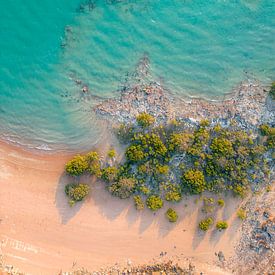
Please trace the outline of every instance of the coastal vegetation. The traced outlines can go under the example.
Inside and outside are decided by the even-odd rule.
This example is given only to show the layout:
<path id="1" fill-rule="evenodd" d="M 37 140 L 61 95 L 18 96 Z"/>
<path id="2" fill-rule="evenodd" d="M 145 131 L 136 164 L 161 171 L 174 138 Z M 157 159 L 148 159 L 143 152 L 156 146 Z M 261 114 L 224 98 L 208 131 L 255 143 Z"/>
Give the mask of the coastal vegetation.
<path id="1" fill-rule="evenodd" d="M 275 130 L 271 125 L 263 124 L 258 129 L 254 128 L 248 129 L 241 127 L 233 120 L 223 124 L 207 120 L 203 120 L 198 123 L 179 119 L 160 123 L 152 116 L 146 113 L 142 113 L 137 116 L 135 123 L 123 124 L 116 129 L 117 136 L 121 143 L 126 146 L 125 156 L 121 162 L 101 161 L 97 152 L 90 152 L 85 155 L 78 155 L 68 162 L 65 168 L 66 172 L 78 182 L 83 174 L 94 176 L 106 183 L 107 190 L 113 195 L 122 199 L 132 198 L 136 209 L 140 211 L 146 207 L 152 211 L 156 211 L 165 205 L 165 201 L 171 204 L 180 202 L 185 195 L 200 195 L 205 192 L 216 194 L 230 193 L 243 199 L 248 194 L 250 189 L 256 190 L 268 180 L 270 175 L 269 166 L 274 154 L 274 142 Z M 77 184 L 67 186 L 65 191 L 69 198 L 75 202 L 84 199 L 88 192 L 86 185 Z M 204 197 L 202 211 L 206 214 L 212 213 L 216 209 L 224 207 L 225 203 L 221 198 L 216 201 L 210 197 Z M 205 232 L 214 222 L 213 217 L 209 217 L 199 222 L 199 228 Z M 170 207 L 166 212 L 166 216 L 170 222 L 177 222 L 178 214 Z M 216 224 L 217 229 L 227 229 L 227 221 L 221 221 Z M 107 154 L 107 159 L 116 159 L 116 153 L 112 148 Z M 242 219 L 243 215 L 239 212 L 238 216 Z"/>

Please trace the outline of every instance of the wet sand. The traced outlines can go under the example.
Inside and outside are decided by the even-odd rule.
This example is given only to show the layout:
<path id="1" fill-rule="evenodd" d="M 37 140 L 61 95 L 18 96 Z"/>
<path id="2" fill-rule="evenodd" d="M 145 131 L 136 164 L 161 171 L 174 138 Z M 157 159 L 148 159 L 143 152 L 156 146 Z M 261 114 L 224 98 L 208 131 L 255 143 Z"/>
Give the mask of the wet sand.
<path id="1" fill-rule="evenodd" d="M 226 207 L 217 213 L 219 219 L 227 219 L 231 226 L 224 232 L 218 232 L 214 228 L 205 234 L 199 233 L 197 229 L 198 222 L 203 216 L 199 208 L 200 203 L 194 203 L 196 197 L 189 197 L 173 207 L 179 212 L 179 221 L 175 224 L 171 224 L 165 219 L 164 214 L 169 204 L 154 215 L 151 211 L 147 210 L 140 213 L 135 210 L 132 201 L 114 198 L 105 190 L 103 183 L 96 182 L 92 178 L 88 181 L 92 187 L 91 196 L 84 202 L 70 208 L 64 193 L 64 185 L 71 180 L 63 172 L 66 161 L 70 159 L 70 155 L 47 155 L 30 153 L 4 143 L 0 143 L 0 228 L 1 250 L 6 264 L 14 265 L 24 272 L 31 274 L 58 274 L 61 270 L 67 271 L 73 268 L 85 267 L 92 270 L 117 263 L 126 264 L 128 259 L 135 264 L 149 262 L 155 259 L 160 259 L 160 252 L 168 252 L 162 259 L 169 258 L 182 262 L 186 261 L 186 257 L 192 258 L 195 265 L 199 265 L 202 271 L 217 258 L 215 252 L 222 251 L 227 259 L 233 252 L 234 244 L 238 237 L 238 230 L 241 224 L 236 218 L 235 213 L 239 201 L 231 198 L 226 198 Z M 214 268 L 210 274 L 225 274 Z"/>

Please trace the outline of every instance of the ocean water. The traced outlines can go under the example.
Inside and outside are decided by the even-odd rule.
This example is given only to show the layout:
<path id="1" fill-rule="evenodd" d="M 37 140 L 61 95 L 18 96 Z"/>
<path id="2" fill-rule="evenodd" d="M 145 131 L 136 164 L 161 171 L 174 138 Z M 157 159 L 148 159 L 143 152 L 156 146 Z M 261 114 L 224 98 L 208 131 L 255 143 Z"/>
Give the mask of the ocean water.
<path id="1" fill-rule="evenodd" d="M 234 88 L 242 80 L 253 77 L 268 84 L 275 76 L 275 1 L 271 0 L 139 0 L 93 0 L 89 1 L 73 0 L 22 1 L 9 0 L 0 2 L 0 137 L 33 148 L 48 150 L 86 150 L 96 143 L 106 134 L 99 119 L 93 114 L 92 109 L 101 100 L 118 96 L 118 89 L 125 80 L 128 72 L 132 72 L 139 59 L 146 54 L 150 59 L 152 77 L 163 82 L 175 96 L 195 95 L 210 98 L 221 96 Z M 82 85 L 87 85 L 91 92 L 85 96 L 81 90 Z M 83 84 L 77 85 L 78 79 Z"/>

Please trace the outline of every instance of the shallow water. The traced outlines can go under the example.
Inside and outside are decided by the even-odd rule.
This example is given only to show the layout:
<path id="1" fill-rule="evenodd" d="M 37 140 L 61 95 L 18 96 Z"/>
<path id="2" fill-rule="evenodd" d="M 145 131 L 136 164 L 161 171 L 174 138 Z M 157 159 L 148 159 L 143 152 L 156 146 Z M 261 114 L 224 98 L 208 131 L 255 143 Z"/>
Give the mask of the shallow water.
<path id="1" fill-rule="evenodd" d="M 0 1 L 0 135 L 7 139 L 19 142 L 29 147 L 37 147 L 41 149 L 72 150 L 85 150 L 98 141 L 104 134 L 100 122 L 92 114 L 91 109 L 99 100 L 95 95 L 103 99 L 119 95 L 117 89 L 145 52 L 151 60 L 151 71 L 154 78 L 161 81 L 177 96 L 192 95 L 199 95 L 210 98 L 222 95 L 230 90 L 246 77 L 254 77 L 266 83 L 270 82 L 275 73 L 275 1 L 263 0 L 231 1 L 227 0 L 205 1 L 147 0 L 109 1 L 105 0 L 91 1 L 92 5 L 76 0 L 52 0 L 42 1 L 38 6 L 37 1 L 31 0 L 19 5 L 17 0 Z M 84 95 L 80 90 L 84 84 L 88 85 L 93 96 Z M 76 85 L 75 80 L 81 80 L 83 84 Z"/>

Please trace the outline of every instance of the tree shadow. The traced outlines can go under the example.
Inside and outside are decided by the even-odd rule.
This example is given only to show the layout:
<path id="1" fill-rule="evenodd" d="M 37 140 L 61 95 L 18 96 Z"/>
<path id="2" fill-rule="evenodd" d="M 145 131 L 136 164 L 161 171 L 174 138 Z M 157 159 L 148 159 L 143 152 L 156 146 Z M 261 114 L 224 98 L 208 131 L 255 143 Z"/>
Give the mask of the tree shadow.
<path id="1" fill-rule="evenodd" d="M 71 219 L 75 216 L 82 206 L 84 202 L 78 202 L 72 207 L 69 205 L 68 198 L 65 193 L 65 188 L 66 184 L 73 182 L 75 182 L 75 180 L 64 172 L 60 177 L 59 180 L 56 190 L 55 197 L 55 203 L 61 218 L 61 223 L 66 225 L 69 221 Z"/>
<path id="2" fill-rule="evenodd" d="M 97 181 L 93 186 L 93 188 L 91 194 L 91 198 L 100 211 L 101 215 L 110 220 L 115 220 L 125 209 L 129 208 L 130 204 L 130 199 L 121 199 L 116 197 L 112 195 L 107 191 L 104 183 L 99 181 Z"/>

